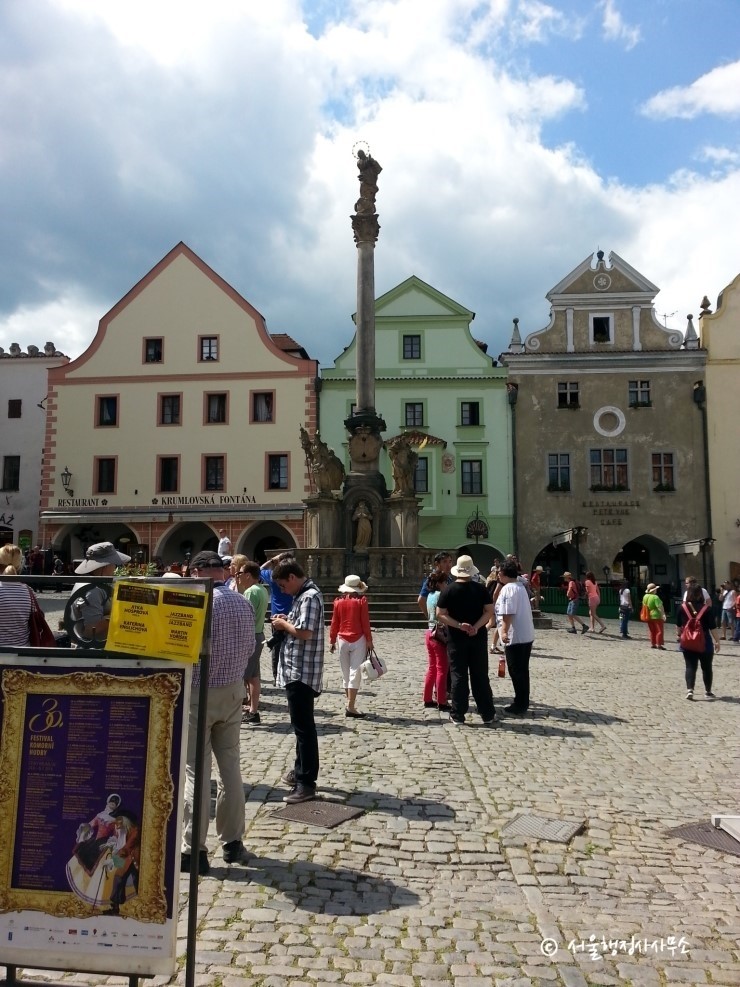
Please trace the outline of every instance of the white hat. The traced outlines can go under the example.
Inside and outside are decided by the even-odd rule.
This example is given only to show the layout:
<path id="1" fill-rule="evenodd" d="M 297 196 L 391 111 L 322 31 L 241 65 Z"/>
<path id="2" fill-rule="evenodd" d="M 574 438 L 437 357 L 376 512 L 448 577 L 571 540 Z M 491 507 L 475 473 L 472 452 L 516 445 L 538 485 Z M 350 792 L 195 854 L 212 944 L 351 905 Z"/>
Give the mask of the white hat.
<path id="1" fill-rule="evenodd" d="M 467 555 L 458 557 L 456 565 L 451 568 L 451 574 L 458 579 L 470 579 L 480 572 L 475 566 L 471 557 Z"/>
<path id="2" fill-rule="evenodd" d="M 543 566 L 539 565 L 535 567 L 535 571 L 538 572 L 542 572 L 544 571 Z"/>
<path id="3" fill-rule="evenodd" d="M 75 570 L 75 574 L 89 574 L 100 568 L 110 565 L 121 566 L 131 561 L 131 556 L 118 552 L 109 541 L 92 545 L 87 549 L 85 560 Z"/>
<path id="4" fill-rule="evenodd" d="M 342 585 L 337 588 L 340 593 L 363 593 L 369 588 L 358 575 L 347 575 Z"/>
<path id="5" fill-rule="evenodd" d="M 652 593 L 660 587 L 657 584 L 653 583 L 649 583 L 646 588 L 646 592 L 648 593 Z"/>

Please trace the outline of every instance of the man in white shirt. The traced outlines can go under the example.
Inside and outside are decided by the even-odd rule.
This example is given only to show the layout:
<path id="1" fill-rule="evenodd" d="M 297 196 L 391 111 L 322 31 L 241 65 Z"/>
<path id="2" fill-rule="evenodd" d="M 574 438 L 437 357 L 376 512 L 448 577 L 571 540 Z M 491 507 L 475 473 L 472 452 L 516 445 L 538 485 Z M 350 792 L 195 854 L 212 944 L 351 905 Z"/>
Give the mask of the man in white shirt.
<path id="1" fill-rule="evenodd" d="M 505 712 L 515 715 L 524 715 L 529 707 L 530 689 L 529 663 L 534 637 L 534 627 L 531 605 L 527 589 L 518 579 L 519 573 L 515 563 L 506 560 L 499 570 L 498 579 L 501 584 L 501 589 L 496 599 L 495 610 L 500 639 L 505 649 L 506 661 L 515 695 L 513 703 L 505 708 Z"/>
<path id="2" fill-rule="evenodd" d="M 688 592 L 693 586 L 698 584 L 696 577 L 690 576 L 685 577 L 685 589 L 682 600 L 686 602 Z M 711 597 L 706 588 L 702 587 L 702 592 L 705 603 L 711 607 Z"/>
<path id="3" fill-rule="evenodd" d="M 222 528 L 219 531 L 219 541 L 217 550 L 217 554 L 223 558 L 232 558 L 233 554 L 232 547 L 232 543 L 227 534 L 226 529 Z"/>
<path id="4" fill-rule="evenodd" d="M 722 634 L 722 640 L 726 640 L 727 629 L 729 628 L 731 639 L 734 635 L 735 627 L 735 611 L 736 607 L 737 593 L 731 581 L 726 581 L 722 586 L 720 593 L 720 597 L 722 604 L 721 624 Z"/>

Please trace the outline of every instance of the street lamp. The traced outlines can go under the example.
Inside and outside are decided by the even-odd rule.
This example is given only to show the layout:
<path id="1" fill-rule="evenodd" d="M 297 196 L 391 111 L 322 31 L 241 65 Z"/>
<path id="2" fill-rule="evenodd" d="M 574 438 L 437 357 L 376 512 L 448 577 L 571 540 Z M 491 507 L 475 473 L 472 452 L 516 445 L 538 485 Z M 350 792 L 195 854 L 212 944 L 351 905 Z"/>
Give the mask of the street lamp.
<path id="1" fill-rule="evenodd" d="M 66 465 L 60 476 L 63 488 L 71 497 L 73 493 L 69 490 L 72 478 L 72 475 L 67 466 Z"/>

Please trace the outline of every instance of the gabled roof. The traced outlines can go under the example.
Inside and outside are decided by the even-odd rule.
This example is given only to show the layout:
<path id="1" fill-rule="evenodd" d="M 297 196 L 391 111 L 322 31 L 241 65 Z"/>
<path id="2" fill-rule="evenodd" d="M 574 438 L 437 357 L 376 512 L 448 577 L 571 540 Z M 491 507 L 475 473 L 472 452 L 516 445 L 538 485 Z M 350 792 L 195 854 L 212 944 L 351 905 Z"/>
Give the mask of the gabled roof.
<path id="1" fill-rule="evenodd" d="M 632 267 L 617 254 L 613 251 L 609 254 L 608 263 L 604 263 L 604 252 L 599 250 L 596 254 L 596 261 L 594 265 L 594 254 L 590 255 L 548 292 L 546 296 L 548 300 L 553 301 L 557 296 L 573 294 L 569 290 L 588 272 L 595 274 L 600 270 L 607 274 L 618 272 L 630 283 L 626 292 L 653 298 L 657 295 L 660 289 Z M 590 289 L 579 293 L 600 296 L 605 293 L 590 285 Z M 621 293 L 626 293 L 622 288 Z"/>
<path id="2" fill-rule="evenodd" d="M 383 318 L 392 318 L 401 315 L 409 314 L 426 319 L 438 317 L 448 318 L 453 317 L 463 319 L 469 322 L 475 318 L 475 313 L 469 310 L 416 276 L 413 275 L 376 299 L 375 306 L 376 319 Z M 402 301 L 410 296 L 414 298 L 413 310 L 407 312 Z M 352 319 L 356 320 L 356 312 Z"/>

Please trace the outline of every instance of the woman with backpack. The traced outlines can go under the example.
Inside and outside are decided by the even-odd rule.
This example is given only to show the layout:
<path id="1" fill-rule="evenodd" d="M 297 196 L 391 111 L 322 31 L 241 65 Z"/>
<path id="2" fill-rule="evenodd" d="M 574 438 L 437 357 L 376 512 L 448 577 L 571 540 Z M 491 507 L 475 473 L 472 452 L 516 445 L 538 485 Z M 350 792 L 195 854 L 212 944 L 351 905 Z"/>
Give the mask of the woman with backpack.
<path id="1" fill-rule="evenodd" d="M 686 670 L 685 675 L 687 690 L 686 700 L 693 701 L 697 669 L 700 662 L 707 700 L 715 699 L 712 689 L 713 672 L 712 665 L 714 653 L 720 651 L 720 640 L 712 607 L 706 604 L 701 587 L 697 584 L 690 588 L 683 603 L 678 609 L 676 617 L 677 638 L 684 657 Z M 703 650 L 698 649 L 703 645 Z"/>

